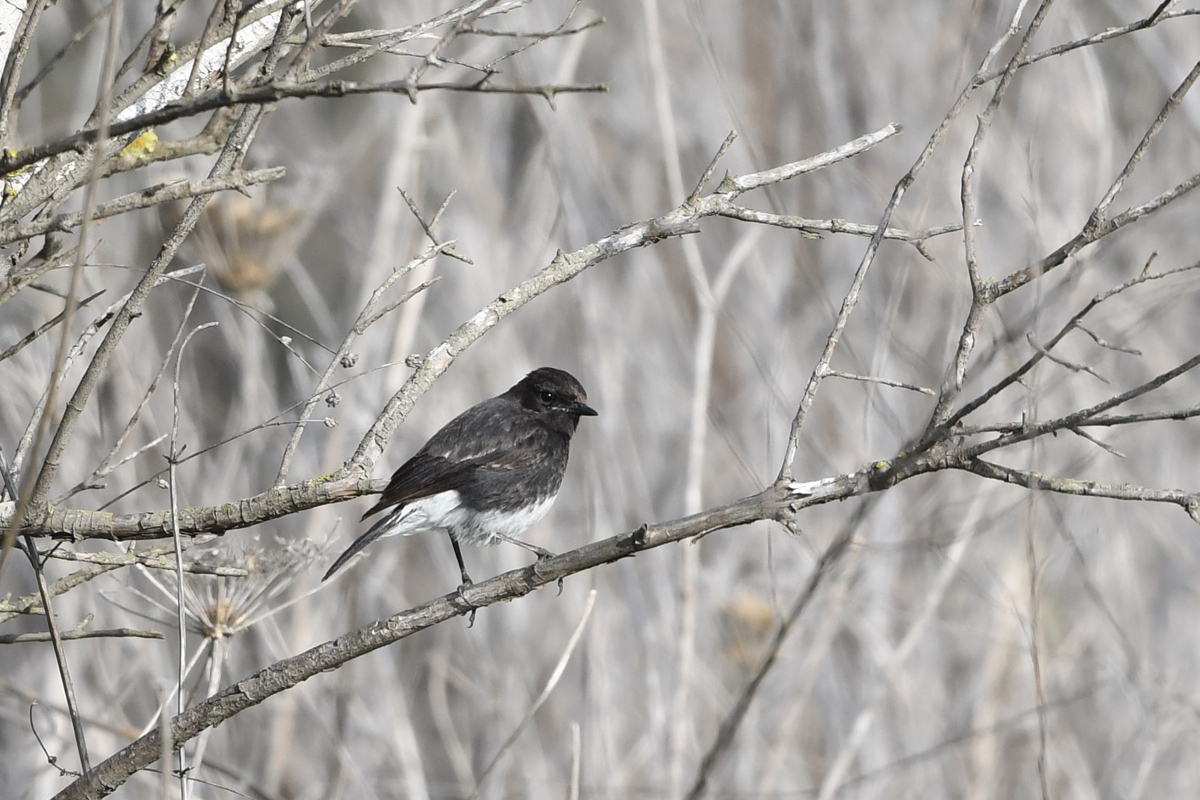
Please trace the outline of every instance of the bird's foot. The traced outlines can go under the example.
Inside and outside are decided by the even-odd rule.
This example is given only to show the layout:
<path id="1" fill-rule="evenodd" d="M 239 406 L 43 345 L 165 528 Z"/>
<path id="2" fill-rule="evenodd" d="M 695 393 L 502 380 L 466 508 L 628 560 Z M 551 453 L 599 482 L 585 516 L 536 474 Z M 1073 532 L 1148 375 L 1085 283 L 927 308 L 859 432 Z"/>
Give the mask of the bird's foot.
<path id="1" fill-rule="evenodd" d="M 530 549 L 537 554 L 537 559 L 532 566 L 534 575 L 539 578 L 543 577 L 539 569 L 543 562 L 551 558 L 555 558 L 557 554 L 547 550 L 530 545 Z M 556 581 L 558 588 L 558 596 L 562 595 L 564 584 L 561 576 Z"/>
<path id="2" fill-rule="evenodd" d="M 465 591 L 474 585 L 470 578 L 464 572 L 462 576 L 463 580 L 462 584 L 457 588 L 456 593 L 459 601 L 471 609 L 468 618 L 468 628 L 472 628 L 476 617 L 477 609 L 465 595 Z"/>
<path id="3" fill-rule="evenodd" d="M 537 555 L 539 562 L 551 558 L 556 557 L 557 554 L 535 545 L 530 545 L 530 550 Z"/>

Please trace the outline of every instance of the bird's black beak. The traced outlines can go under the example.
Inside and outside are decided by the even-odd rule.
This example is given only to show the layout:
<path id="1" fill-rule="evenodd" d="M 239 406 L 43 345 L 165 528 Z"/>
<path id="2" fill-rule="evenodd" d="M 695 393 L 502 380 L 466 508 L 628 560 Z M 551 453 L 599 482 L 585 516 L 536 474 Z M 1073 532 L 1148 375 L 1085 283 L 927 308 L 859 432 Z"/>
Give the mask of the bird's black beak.
<path id="1" fill-rule="evenodd" d="M 579 403 L 572 408 L 571 413 L 577 416 L 598 416 L 598 412 L 586 404 Z"/>

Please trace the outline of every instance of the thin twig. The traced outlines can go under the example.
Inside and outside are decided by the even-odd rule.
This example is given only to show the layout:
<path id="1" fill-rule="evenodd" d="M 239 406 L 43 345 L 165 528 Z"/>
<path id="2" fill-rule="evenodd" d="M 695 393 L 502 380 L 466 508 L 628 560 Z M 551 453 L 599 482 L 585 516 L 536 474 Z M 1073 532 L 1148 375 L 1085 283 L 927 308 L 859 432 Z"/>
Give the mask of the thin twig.
<path id="1" fill-rule="evenodd" d="M 733 143 L 737 137 L 736 131 L 730 131 L 705 170 L 702 174 L 695 187 L 688 197 L 688 202 L 694 202 L 699 198 L 704 186 L 710 179 L 718 164 Z"/>
<path id="2" fill-rule="evenodd" d="M 6 145 L 9 139 L 9 133 L 14 127 L 12 118 L 15 110 L 14 101 L 22 68 L 42 13 L 51 3 L 40 0 L 27 0 L 16 35 L 7 53 L 3 74 L 0 80 L 0 145 Z"/>
<path id="3" fill-rule="evenodd" d="M 776 631 L 752 677 L 742 689 L 734 706 L 722 722 L 720 729 L 701 761 L 686 800 L 699 800 L 706 793 L 709 779 L 716 768 L 722 761 L 743 721 L 749 708 L 763 681 L 775 665 L 782 648 L 827 576 L 845 555 L 859 528 L 871 505 L 865 502 L 851 516 L 852 523 L 846 524 L 826 549 L 808 578 L 804 588 L 798 595 Z"/>
<path id="4" fill-rule="evenodd" d="M 199 295 L 200 284 L 197 282 L 185 306 L 172 341 L 155 375 L 143 396 L 107 455 L 89 477 L 53 501 L 57 506 L 79 492 L 93 488 L 98 488 L 98 482 L 122 464 L 146 450 L 150 449 L 168 435 L 164 434 L 153 441 L 136 450 L 116 464 L 110 463 L 133 430 L 157 388 L 159 382 L 165 374 L 172 358 L 183 336 Z"/>
<path id="5" fill-rule="evenodd" d="M 332 81 L 321 83 L 291 83 L 276 80 L 226 92 L 221 86 L 187 99 L 181 100 L 131 118 L 118 120 L 110 126 L 109 136 L 117 137 L 155 127 L 177 120 L 232 106 L 273 104 L 285 99 L 336 98 L 372 94 L 401 94 L 412 96 L 423 92 L 442 91 L 491 94 L 537 95 L 579 93 L 603 93 L 608 91 L 607 83 L 573 84 L 512 85 L 482 84 L 478 82 L 421 82 L 405 79 L 380 82 L 348 81 Z M 86 128 L 80 131 L 42 144 L 16 150 L 0 152 L 0 174 L 11 173 L 58 154 L 79 149 L 97 141 L 99 136 L 96 128 Z"/>
<path id="6" fill-rule="evenodd" d="M 1027 332 L 1026 339 L 1032 348 L 1050 361 L 1074 372 L 1084 372 L 1091 375 L 1107 385 L 1110 381 L 1088 366 L 1072 362 L 1064 358 L 1055 355 L 1036 341 L 1032 332 Z"/>
<path id="7" fill-rule="evenodd" d="M 1036 764 L 1042 800 L 1050 800 L 1047 772 L 1047 731 L 1046 698 L 1039 643 L 1040 623 L 1040 572 L 1038 565 L 1035 536 L 1037 525 L 1037 491 L 1028 494 L 1025 499 L 1026 513 L 1024 532 L 1029 607 L 1028 650 L 1032 668 L 1037 706 L 1038 744 Z M 1029 448 L 1029 462 L 1031 467 L 1036 467 L 1039 455 L 1038 448 Z M 1029 402 L 1029 414 L 1036 413 L 1035 401 Z"/>
<path id="8" fill-rule="evenodd" d="M 1195 82 L 1200 76 L 1200 62 L 1197 63 L 1170 96 L 1131 154 L 1125 166 L 1114 180 L 1109 189 L 1096 205 L 1085 226 L 1085 230 L 1097 227 L 1105 220 L 1109 208 L 1139 163 L 1152 142 L 1174 111 L 1181 103 Z"/>
<path id="9" fill-rule="evenodd" d="M 118 628 L 114 629 L 90 630 L 75 630 L 60 632 L 59 637 L 60 641 L 100 638 L 124 638 L 165 639 L 164 635 L 159 631 L 127 628 Z M 0 635 L 0 644 L 8 644 L 42 642 L 53 641 L 52 635 L 48 632 L 32 632 L 28 633 Z"/>
<path id="10" fill-rule="evenodd" d="M 971 303 L 953 354 L 946 367 L 937 402 L 926 426 L 927 433 L 945 422 L 963 386 L 967 368 L 985 312 L 997 295 L 980 278 L 974 231 L 977 222 L 975 206 L 974 178 L 976 165 L 996 114 L 1019 68 L 1020 60 L 1027 51 L 1054 1 L 1043 0 L 1032 18 L 1013 55 L 1009 60 L 985 109 L 978 119 L 976 130 L 961 172 L 960 195 L 964 241 L 964 256 L 971 287 Z M 1020 30 L 1020 19 L 1027 1 L 1021 0 L 1009 29 L 989 54 L 989 59 Z"/>
<path id="11" fill-rule="evenodd" d="M 1123 26 L 1109 28 L 1094 35 L 1060 44 L 1026 57 L 1019 63 L 1022 68 L 1046 59 L 1079 49 L 1104 43 L 1119 37 L 1150 28 L 1164 21 L 1190 16 L 1200 15 L 1200 9 L 1189 9 L 1170 12 L 1166 12 L 1167 8 L 1178 0 L 1162 0 L 1159 6 L 1146 17 Z M 976 77 L 979 83 L 989 82 L 999 77 L 1003 70 L 995 70 Z"/>
<path id="12" fill-rule="evenodd" d="M 498 750 L 496 754 L 481 775 L 474 790 L 470 796 L 471 800 L 477 800 L 488 779 L 503 758 L 508 753 L 532 720 L 537 711 L 549 697 L 558 683 L 572 655 L 582 636 L 594 606 L 597 590 L 593 589 L 589 593 L 580 620 L 568 641 L 556 665 L 541 692 L 530 706 L 524 717 Z"/>
<path id="13" fill-rule="evenodd" d="M 176 469 L 180 452 L 178 445 L 178 433 L 180 413 L 180 377 L 185 349 L 194 336 L 206 329 L 216 327 L 219 323 L 214 321 L 197 326 L 183 339 L 176 357 L 172 401 L 173 412 L 170 442 L 168 490 L 171 514 L 172 537 L 174 546 L 177 601 L 178 669 L 176 690 L 177 714 L 182 714 L 185 707 L 183 687 L 187 666 L 187 636 L 184 597 L 183 546 L 178 523 L 178 483 Z M 182 797 L 187 798 L 187 764 L 185 751 L 181 745 L 177 755 Z"/>
<path id="14" fill-rule="evenodd" d="M 798 230 L 818 239 L 820 233 L 841 233 L 869 237 L 874 236 L 878 226 L 849 222 L 839 219 L 819 220 L 790 215 L 782 215 L 736 206 L 721 215 L 734 219 L 788 229 Z M 884 230 L 884 238 L 918 244 L 933 238 L 962 230 L 961 224 L 955 223 L 921 230 L 909 230 L 889 227 Z"/>
<path id="15" fill-rule="evenodd" d="M 37 616 L 44 615 L 45 611 L 41 604 L 41 594 L 37 592 L 22 596 L 14 600 L 0 600 L 0 622 L 7 622 L 21 616 Z M 59 596 L 89 581 L 116 569 L 118 567 L 100 567 L 76 571 L 50 584 L 49 593 L 52 598 Z M 24 546 L 17 548 L 24 551 Z"/>
<path id="16" fill-rule="evenodd" d="M 354 326 L 356 334 L 361 335 L 369 327 L 441 280 L 441 276 L 436 276 L 428 280 L 424 281 L 407 291 L 369 318 Z"/>
<path id="17" fill-rule="evenodd" d="M 351 349 L 354 342 L 372 324 L 383 316 L 374 314 L 384 293 L 402 277 L 421 265 L 427 263 L 446 251 L 453 248 L 454 242 L 448 241 L 434 246 L 403 265 L 398 266 L 371 294 L 337 351 L 332 357 L 302 409 L 299 419 L 284 449 L 279 470 L 276 477 L 275 486 L 280 487 L 284 485 L 293 458 L 304 430 L 317 404 L 328 388 L 334 372 L 340 368 L 347 368 L 353 364 Z M 404 302 L 433 283 L 428 282 L 400 298 L 397 304 Z"/>
<path id="18" fill-rule="evenodd" d="M 80 552 L 55 548 L 38 552 L 39 558 L 101 565 L 114 567 L 136 565 L 148 568 L 175 572 L 179 566 L 173 557 L 167 557 L 168 548 L 156 548 L 146 551 L 133 551 L 122 553 L 98 552 Z M 248 576 L 249 572 L 246 568 L 194 561 L 183 562 L 182 571 L 192 574 L 239 578 Z"/>
<path id="19" fill-rule="evenodd" d="M 302 77 L 301 82 L 313 81 L 364 62 L 376 55 L 386 52 L 405 41 L 426 36 L 436 29 L 444 26 L 460 24 L 477 15 L 488 7 L 495 4 L 496 0 L 473 0 L 466 5 L 456 8 L 415 25 L 409 28 L 397 30 L 381 37 L 380 41 L 369 47 L 306 72 Z"/>
<path id="20" fill-rule="evenodd" d="M 25 347 L 37 340 L 40 336 L 61 322 L 65 317 L 65 312 L 61 312 L 56 316 L 44 323 L 8 348 L 0 353 L 0 361 L 4 361 L 20 352 Z M 100 290 L 77 302 L 77 308 L 85 307 L 93 300 L 104 294 L 105 290 Z"/>
<path id="21" fill-rule="evenodd" d="M 1037 422 L 1028 422 L 1015 431 L 981 443 L 966 445 L 957 451 L 956 456 L 961 459 L 972 459 L 992 451 L 1028 441 L 1059 431 L 1086 424 L 1092 417 L 1157 389 L 1200 366 L 1200 355 L 1196 355 L 1184 362 L 1133 388 L 1088 407 L 1054 419 Z"/>
<path id="22" fill-rule="evenodd" d="M 18 109 L 24 100 L 50 73 L 66 55 L 91 34 L 99 22 L 107 16 L 112 7 L 111 3 L 103 7 L 92 16 L 56 54 L 47 61 L 32 79 L 15 93 L 13 101 L 13 107 Z"/>
<path id="23" fill-rule="evenodd" d="M 1049 340 L 1044 347 L 1044 351 L 1050 351 L 1092 311 L 1098 306 L 1111 298 L 1143 283 L 1164 278 L 1200 268 L 1200 261 L 1186 266 L 1158 273 L 1149 273 L 1144 268 L 1139 275 L 1132 279 L 1109 289 L 1095 296 L 1065 323 L 1056 335 Z M 1044 357 L 1042 351 L 1038 353 L 948 417 L 942 425 L 947 428 L 955 426 L 964 418 L 987 403 L 1006 388 L 1017 382 L 1025 375 Z"/>
<path id="24" fill-rule="evenodd" d="M 438 246 L 443 242 L 432 232 L 434 228 L 458 190 L 449 191 L 432 220 L 427 222 L 424 218 L 413 199 L 401 188 L 397 186 L 397 190 L 433 245 Z M 467 264 L 475 263 L 461 253 L 458 253 L 453 247 L 443 251 L 443 254 Z"/>
<path id="25" fill-rule="evenodd" d="M 85 780 L 91 769 L 85 733 L 65 652 L 62 646 L 62 636 L 58 628 L 56 617 L 52 607 L 50 590 L 45 577 L 42 563 L 38 560 L 33 538 L 26 536 L 26 552 L 37 581 L 38 591 L 44 611 L 48 630 L 46 635 L 52 644 L 76 743 L 82 771 Z M 15 488 L 10 486 L 9 492 Z"/>
<path id="26" fill-rule="evenodd" d="M 45 613 L 40 594 L 36 592 L 29 595 L 22 596 L 14 600 L 0 600 L 0 623 L 6 622 L 23 615 L 40 615 Z M 77 571 L 57 580 L 48 587 L 51 598 L 59 596 L 91 580 L 118 568 L 113 566 L 110 567 L 93 567 Z"/>
<path id="27" fill-rule="evenodd" d="M 229 190 L 241 191 L 250 186 L 277 181 L 286 176 L 286 167 L 274 167 L 260 170 L 239 171 L 227 177 L 193 181 L 178 181 L 160 184 L 127 194 L 95 206 L 89 220 L 99 220 L 182 199 Z M 6 223 L 0 226 L 0 245 L 34 237 L 50 232 L 66 232 L 81 225 L 83 212 L 73 212 L 21 223 Z"/>
<path id="28" fill-rule="evenodd" d="M 1063 478 L 1029 470 L 1021 470 L 997 464 L 972 457 L 963 468 L 967 471 L 985 478 L 1024 487 L 1032 490 L 1053 492 L 1066 495 L 1106 498 L 1127 501 L 1168 503 L 1182 507 L 1194 521 L 1200 524 L 1200 494 L 1171 489 L 1157 489 L 1125 483 L 1117 485 L 1073 478 Z"/>
<path id="29" fill-rule="evenodd" d="M 1109 342 L 1081 324 L 1076 324 L 1075 327 L 1092 339 L 1098 345 L 1103 348 L 1135 356 L 1143 356 L 1142 351 L 1132 348 L 1123 347 Z"/>
<path id="30" fill-rule="evenodd" d="M 1099 447 L 1110 454 L 1120 458 L 1126 457 L 1122 453 L 1106 443 L 1098 439 L 1079 426 L 1068 428 L 1069 431 L 1082 438 Z"/>
<path id="31" fill-rule="evenodd" d="M 904 389 L 932 396 L 936 396 L 935 390 L 929 388 L 872 376 L 866 376 L 842 372 L 835 370 L 830 370 L 826 373 L 826 377 L 837 378 L 878 384 L 891 387 Z"/>
<path id="32" fill-rule="evenodd" d="M 212 9 L 207 18 L 198 43 L 198 51 L 202 53 L 208 50 L 216 36 L 216 29 L 218 21 L 225 6 L 225 0 L 212 0 Z M 201 59 L 193 59 L 186 84 L 182 94 L 184 98 L 192 96 L 196 88 L 201 66 Z M 233 50 L 230 46 L 227 51 Z"/>

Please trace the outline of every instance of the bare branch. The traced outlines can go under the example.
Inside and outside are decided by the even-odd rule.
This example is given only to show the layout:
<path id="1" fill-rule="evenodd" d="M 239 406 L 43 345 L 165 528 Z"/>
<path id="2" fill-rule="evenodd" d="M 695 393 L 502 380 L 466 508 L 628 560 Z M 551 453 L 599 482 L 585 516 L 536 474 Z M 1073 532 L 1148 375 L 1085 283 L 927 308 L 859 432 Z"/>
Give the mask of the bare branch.
<path id="1" fill-rule="evenodd" d="M 14 109 L 14 102 L 21 71 L 33 38 L 33 35 L 42 13 L 49 4 L 38 0 L 27 1 L 20 22 L 14 33 L 15 37 L 3 51 L 6 58 L 3 74 L 0 78 L 0 145 L 7 145 L 9 133 L 13 126 L 11 119 Z M 7 39 L 9 34 L 6 30 L 3 38 Z"/>
<path id="2" fill-rule="evenodd" d="M 102 638 L 129 638 L 164 639 L 163 634 L 157 631 L 125 628 L 90 630 L 74 630 L 62 632 L 59 638 L 64 641 L 71 640 Z M 32 633 L 10 634 L 0 635 L 0 644 L 8 644 L 52 641 L 49 633 Z"/>
<path id="3" fill-rule="evenodd" d="M 868 237 L 874 236 L 878 226 L 853 223 L 838 219 L 824 220 L 809 219 L 790 215 L 782 215 L 759 211 L 739 206 L 735 206 L 721 215 L 734 219 L 788 229 L 795 229 L 819 239 L 819 233 L 843 233 Z M 889 227 L 884 230 L 883 238 L 915 243 L 922 243 L 932 238 L 962 230 L 961 224 L 956 223 L 927 229 L 913 231 Z"/>
<path id="4" fill-rule="evenodd" d="M 38 552 L 39 558 L 93 564 L 114 567 L 138 565 L 149 568 L 170 571 L 175 571 L 177 567 L 175 559 L 169 556 L 172 552 L 172 548 L 154 548 L 144 551 L 134 551 L 122 553 L 96 552 L 78 552 L 63 548 L 56 547 Z M 183 571 L 192 574 L 208 575 L 224 577 L 245 577 L 250 574 L 245 568 L 229 566 L 201 561 L 190 561 L 183 564 Z"/>
<path id="5" fill-rule="evenodd" d="M 1049 349 L 1044 347 L 1038 343 L 1030 331 L 1026 336 L 1027 341 L 1031 347 L 1047 359 L 1074 372 L 1085 372 L 1106 384 L 1111 382 L 1105 378 L 1093 369 L 1085 365 L 1072 362 L 1051 353 Z"/>
<path id="6" fill-rule="evenodd" d="M 689 202 L 695 202 L 700 196 L 704 186 L 710 179 L 718 164 L 735 140 L 737 136 L 736 131 L 730 131 L 722 143 L 711 161 L 702 174 L 695 187 L 688 197 Z"/>
<path id="7" fill-rule="evenodd" d="M 1200 268 L 1200 261 L 1193 264 L 1159 273 L 1150 273 L 1144 269 L 1137 277 L 1116 286 L 1092 298 L 1080 311 L 1076 313 L 1044 347 L 1045 352 L 1051 350 L 1092 311 L 1098 306 L 1111 298 L 1143 283 L 1160 279 Z M 965 404 L 948 418 L 944 424 L 948 428 L 954 426 L 971 413 L 984 405 L 1006 388 L 1017 382 L 1033 368 L 1044 356 L 1039 352 L 973 400 Z"/>
<path id="8" fill-rule="evenodd" d="M 158 184 L 96 205 L 88 219 L 98 220 L 174 201 L 231 190 L 243 190 L 248 187 L 280 180 L 287 174 L 284 166 L 257 170 L 238 171 L 228 177 L 191 181 L 180 181 Z M 22 223 L 11 222 L 0 224 L 0 245 L 52 232 L 67 232 L 81 225 L 83 212 L 72 212 Z"/>
<path id="9" fill-rule="evenodd" d="M 1131 501 L 1170 503 L 1182 507 L 1193 520 L 1200 524 L 1200 495 L 1179 490 L 1164 490 L 1135 486 L 1130 484 L 1110 485 L 1073 478 L 1059 478 L 1039 472 L 1019 470 L 972 458 L 963 468 L 979 476 L 1032 489 L 1071 495 L 1098 497 Z"/>
<path id="10" fill-rule="evenodd" d="M 385 93 L 411 95 L 431 91 L 449 91 L 492 94 L 551 95 L 570 93 L 601 93 L 609 91 L 606 83 L 502 86 L 478 82 L 419 82 L 403 79 L 383 82 L 335 81 L 323 83 L 289 83 L 285 81 L 273 81 L 243 89 L 235 87 L 228 91 L 221 87 L 194 97 L 170 103 L 158 109 L 115 122 L 109 127 L 109 135 L 118 137 L 218 109 L 242 105 L 268 105 L 285 99 L 332 98 Z M 43 144 L 12 151 L 0 151 L 0 174 L 10 174 L 55 155 L 72 151 L 82 151 L 99 139 L 99 131 L 93 127 Z"/>
<path id="11" fill-rule="evenodd" d="M 830 377 L 877 384 L 891 387 L 904 389 L 924 394 L 930 396 L 937 396 L 933 389 L 871 376 L 865 376 L 842 372 L 834 370 L 830 370 L 826 373 L 826 377 Z"/>
<path id="12" fill-rule="evenodd" d="M 60 313 L 34 330 L 2 352 L 0 352 L 0 361 L 4 361 L 20 352 L 23 348 L 35 341 L 43 334 L 63 321 L 66 312 Z M 78 302 L 77 307 L 82 308 L 104 293 L 104 290 L 100 290 Z"/>
<path id="13" fill-rule="evenodd" d="M 1200 75 L 1200 62 L 1198 62 L 1171 95 L 1130 156 L 1125 166 L 1113 182 L 1109 189 L 1095 207 L 1086 224 L 1084 230 L 1100 226 L 1107 215 L 1107 211 L 1158 133 L 1175 110 L 1180 105 L 1190 89 Z"/>
<path id="14" fill-rule="evenodd" d="M 927 425 L 929 430 L 943 423 L 961 390 L 986 308 L 993 302 L 995 296 L 980 279 L 973 227 L 977 224 L 973 181 L 976 164 L 996 113 L 1019 67 L 1020 62 L 1049 11 L 1054 0 L 1043 0 L 1003 73 L 984 112 L 979 118 L 974 136 L 962 169 L 960 185 L 964 242 L 964 256 L 972 291 L 972 301 L 953 356 L 947 365 L 938 401 Z M 1007 36 L 1015 35 L 1019 29 L 1019 19 L 1026 4 L 1021 0 Z M 988 58 L 998 51 L 1008 37 L 1000 37 Z"/>

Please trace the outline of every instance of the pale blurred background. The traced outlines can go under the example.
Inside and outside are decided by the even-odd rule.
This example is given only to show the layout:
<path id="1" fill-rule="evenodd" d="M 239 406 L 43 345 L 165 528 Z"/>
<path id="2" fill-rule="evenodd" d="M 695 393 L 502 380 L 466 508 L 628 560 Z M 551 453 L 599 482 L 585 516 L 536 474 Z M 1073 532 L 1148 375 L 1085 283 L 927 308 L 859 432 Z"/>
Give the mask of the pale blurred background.
<path id="1" fill-rule="evenodd" d="M 480 613 L 473 629 L 456 619 L 276 696 L 211 733 L 195 798 L 464 798 L 545 684 L 594 588 L 597 605 L 562 680 L 482 792 L 490 798 L 565 798 L 576 757 L 582 798 L 679 797 L 824 547 L 846 524 L 859 524 L 858 541 L 799 619 L 710 786 L 711 798 L 1024 798 L 1038 795 L 1039 724 L 1031 653 L 1029 540 L 1036 548 L 1047 773 L 1053 798 L 1182 797 L 1200 795 L 1199 532 L 1176 506 L 1038 495 L 959 473 L 914 479 L 883 494 L 803 512 L 799 538 L 766 523 L 643 554 Z M 740 135 L 715 175 L 750 172 L 805 158 L 895 121 L 905 133 L 850 161 L 742 199 L 759 210 L 875 224 L 892 190 L 1013 15 L 1016 3 L 592 0 L 575 17 L 606 22 L 578 36 L 547 41 L 504 64 L 504 83 L 609 83 L 608 94 L 522 96 L 434 93 L 283 102 L 264 122 L 247 164 L 288 167 L 283 182 L 218 198 L 174 268 L 204 261 L 224 288 L 335 349 L 372 289 L 428 243 L 396 189 L 402 187 L 430 217 L 451 190 L 457 193 L 436 230 L 475 264 L 443 259 L 409 276 L 441 281 L 375 326 L 356 346 L 357 366 L 338 372 L 340 404 L 318 410 L 337 425 L 310 424 L 289 478 L 296 482 L 336 470 L 407 375 L 404 357 L 425 352 L 482 306 L 565 252 L 680 204 L 730 129 Z M 777 475 L 793 413 L 867 242 L 858 236 L 797 234 L 710 218 L 689 241 L 671 240 L 607 261 L 523 308 L 462 355 L 401 426 L 375 473 L 384 478 L 451 416 L 546 364 L 579 376 L 600 416 L 583 422 L 558 504 L 527 538 L 555 551 L 756 493 Z M 1192 17 L 1040 62 L 1020 73 L 999 112 L 976 174 L 981 272 L 996 279 L 1038 260 L 1077 233 L 1170 93 L 1200 56 L 1200 19 Z M 833 367 L 937 388 L 969 305 L 961 234 L 930 242 L 931 261 L 901 242 L 884 243 Z M 1138 288 L 1094 312 L 1092 331 L 1143 356 L 1103 350 L 1077 332 L 1063 350 L 1112 382 L 1046 363 L 972 422 L 1045 418 L 1104 400 L 1192 356 L 1200 329 L 1195 278 L 1185 275 Z M 121 748 L 153 721 L 159 692 L 174 683 L 174 625 L 146 578 L 126 568 L 59 600 L 63 628 L 94 612 L 98 627 L 155 627 L 167 640 L 92 640 L 67 644 L 94 761 Z M 231 638 L 220 687 L 281 658 L 456 588 L 458 575 L 444 535 L 380 541 L 337 580 Z M 192 453 L 276 416 L 293 420 L 316 375 L 253 318 L 220 297 L 201 296 L 191 323 L 220 322 L 191 343 L 183 358 L 181 439 Z M 1093 295 L 1137 275 L 1153 252 L 1162 270 L 1197 261 L 1197 198 L 1187 196 L 994 307 L 975 351 L 964 395 L 969 399 L 1033 354 L 1025 334 L 1044 342 Z M 922 433 L 933 399 L 868 383 L 826 381 L 803 432 L 795 474 L 810 481 L 893 455 Z M 48 645 L 0 646 L 0 797 L 43 798 L 64 785 L 30 732 L 28 699 L 43 743 L 66 766 L 76 758 Z M 1068 477 L 1194 491 L 1199 427 L 1193 420 L 1092 431 L 1121 455 L 1067 435 L 995 459 Z M 155 373 L 190 292 L 183 286 L 160 288 L 117 355 L 72 443 L 54 495 L 82 480 L 108 450 Z M 311 591 L 332 558 L 358 534 L 365 498 L 224 536 L 227 558 L 313 543 L 268 609 Z M 181 467 L 184 506 L 243 499 L 271 486 L 290 427 L 250 433 Z M 914 229 L 959 222 L 959 171 L 992 86 L 980 90 L 897 212 L 892 225 Z M 23 107 L 19 130 L 30 142 L 77 129 L 93 102 L 100 35 Z M 1190 97 L 1167 125 L 1114 208 L 1140 203 L 1200 170 L 1200 99 Z M 0 444 L 11 453 L 43 384 L 54 342 L 45 339 L 0 366 Z M 1051 10 L 1034 52 L 1142 18 L 1156 2 L 1062 1 Z M 105 223 L 92 263 L 145 268 L 174 215 L 150 211 Z M 100 5 L 81 1 L 50 8 L 30 58 L 30 74 Z M 124 467 L 73 505 L 96 509 L 164 467 L 165 444 Z M 26 292 L 0 311 L 0 348 L 58 311 L 57 300 Z M 689 276 L 698 263 L 710 280 L 737 269 L 718 311 L 711 358 L 696 359 L 706 311 Z M 383 28 L 430 17 L 444 4 L 361 2 L 344 25 Z M 537 0 L 487 24 L 510 30 L 550 30 L 572 4 Z M 476 580 L 528 562 L 523 549 L 465 550 Z M 1138 403 L 1141 410 L 1194 406 L 1197 380 L 1186 376 Z M 135 279 L 123 268 L 88 269 L 84 293 L 108 287 L 107 303 Z M 165 386 L 135 437 L 143 443 L 170 429 L 170 393 Z M 166 507 L 167 493 L 150 484 L 107 507 L 122 512 Z M 456 58 L 487 62 L 505 45 L 481 37 L 456 43 Z M 384 80 L 405 74 L 409 60 L 375 60 L 349 78 Z M 10 562 L 0 593 L 34 590 L 26 563 Z M 695 393 L 709 391 L 700 451 L 688 436 Z M 162 178 L 206 176 L 210 160 L 158 164 Z M 160 797 L 157 775 L 139 775 L 117 797 Z M 137 42 L 151 10 L 129 3 L 125 47 Z M 292 333 L 292 347 L 320 371 L 330 355 Z M 187 121 L 159 133 L 179 137 L 199 127 Z M 142 185 L 117 177 L 112 195 Z M 183 25 L 200 26 L 207 4 Z"/>

